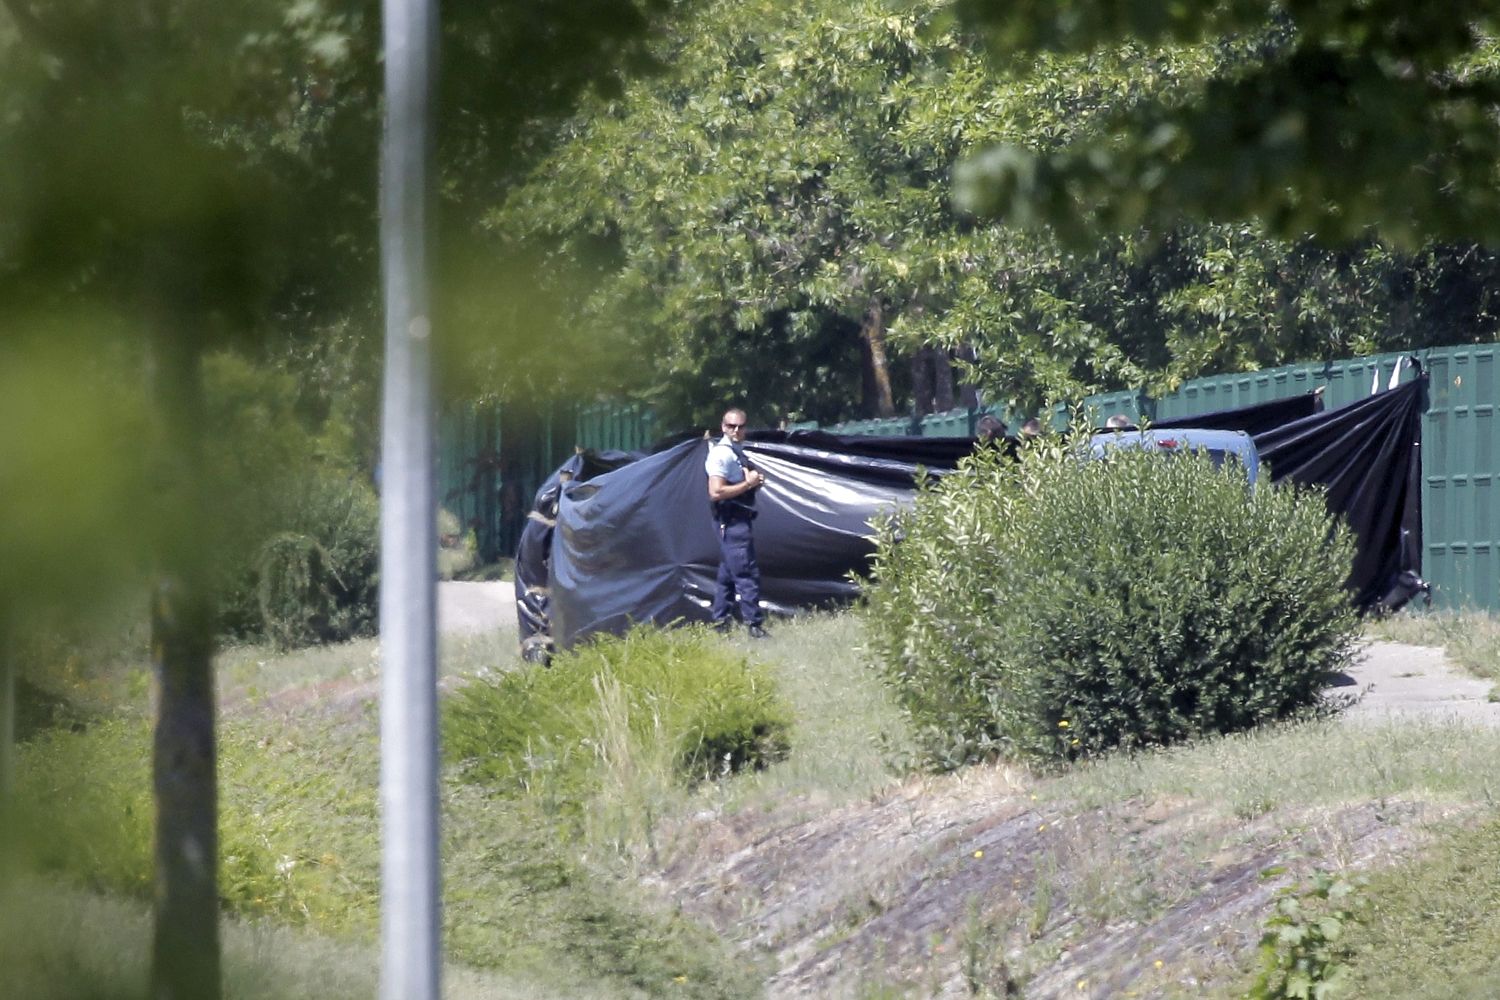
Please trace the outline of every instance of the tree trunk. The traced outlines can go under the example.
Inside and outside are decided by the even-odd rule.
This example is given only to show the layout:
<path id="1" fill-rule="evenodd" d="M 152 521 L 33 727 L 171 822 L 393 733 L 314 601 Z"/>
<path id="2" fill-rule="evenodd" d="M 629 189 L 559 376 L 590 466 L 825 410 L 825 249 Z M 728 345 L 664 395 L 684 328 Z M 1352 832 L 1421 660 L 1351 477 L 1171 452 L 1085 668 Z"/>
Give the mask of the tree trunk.
<path id="1" fill-rule="evenodd" d="M 863 402 L 867 416 L 887 418 L 895 415 L 895 410 L 885 342 L 884 303 L 877 297 L 871 301 L 860 331 L 863 368 Z"/>
<path id="2" fill-rule="evenodd" d="M 954 380 L 952 365 L 946 350 L 930 347 L 933 369 L 933 385 L 934 405 L 937 412 L 945 412 L 955 407 Z"/>
<path id="3" fill-rule="evenodd" d="M 932 352 L 931 348 L 924 347 L 915 352 L 912 356 L 910 363 L 912 382 L 912 412 L 915 417 L 921 417 L 933 412 L 933 371 L 929 356 Z"/>
<path id="4" fill-rule="evenodd" d="M 164 424 L 161 492 L 168 511 L 158 544 L 160 566 L 151 609 L 152 659 L 157 684 L 152 777 L 156 806 L 154 903 L 155 915 L 151 972 L 152 1000 L 218 1000 L 220 979 L 215 708 L 213 668 L 213 604 L 208 583 L 201 459 L 202 402 L 198 352 L 188 335 L 174 330 L 159 339 L 155 356 L 156 394 Z"/>

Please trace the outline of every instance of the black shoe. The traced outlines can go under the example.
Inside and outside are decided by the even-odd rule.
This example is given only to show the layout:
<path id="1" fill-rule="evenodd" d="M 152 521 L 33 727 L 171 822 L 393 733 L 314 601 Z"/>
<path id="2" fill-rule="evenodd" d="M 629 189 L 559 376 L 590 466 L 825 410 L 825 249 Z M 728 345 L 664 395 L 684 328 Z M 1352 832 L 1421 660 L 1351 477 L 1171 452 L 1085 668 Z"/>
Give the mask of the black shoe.
<path id="1" fill-rule="evenodd" d="M 771 635 L 759 624 L 753 624 L 749 626 L 748 633 L 749 637 L 753 639 L 767 639 Z"/>
<path id="2" fill-rule="evenodd" d="M 722 635 L 729 635 L 732 629 L 733 623 L 732 619 L 722 619 L 712 623 L 712 627 L 714 631 Z"/>

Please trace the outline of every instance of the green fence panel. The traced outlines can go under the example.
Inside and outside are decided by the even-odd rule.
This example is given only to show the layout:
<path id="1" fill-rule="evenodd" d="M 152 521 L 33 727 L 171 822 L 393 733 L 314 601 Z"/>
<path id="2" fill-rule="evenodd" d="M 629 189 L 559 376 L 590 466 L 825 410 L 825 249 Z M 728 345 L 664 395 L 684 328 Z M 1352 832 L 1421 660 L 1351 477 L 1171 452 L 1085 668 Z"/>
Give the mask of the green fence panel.
<path id="1" fill-rule="evenodd" d="M 830 432 L 839 434 L 859 436 L 901 436 L 913 434 L 911 418 L 901 417 L 899 418 L 881 418 L 843 422 L 826 428 Z"/>
<path id="2" fill-rule="evenodd" d="M 972 435 L 974 423 L 977 419 L 977 412 L 966 408 L 959 408 L 925 415 L 920 422 L 919 432 L 921 437 L 966 437 Z"/>
<path id="3" fill-rule="evenodd" d="M 604 403 L 579 408 L 574 422 L 575 440 L 571 443 L 579 447 L 598 451 L 609 450 L 642 451 L 649 449 L 659 435 L 655 414 L 647 408 L 636 404 L 614 404 Z"/>
<path id="4" fill-rule="evenodd" d="M 1425 572 L 1435 589 L 1435 603 L 1451 608 L 1468 607 L 1500 611 L 1500 526 L 1497 522 L 1495 482 L 1500 463 L 1500 445 L 1495 430 L 1497 344 L 1435 349 L 1424 354 L 1430 377 L 1430 407 L 1424 424 L 1423 451 Z"/>
<path id="5" fill-rule="evenodd" d="M 480 553 L 491 560 L 503 545 L 501 517 L 497 499 L 500 492 L 502 421 L 498 408 L 493 406 L 464 406 L 451 408 L 439 418 L 438 504 L 456 518 L 460 534 L 472 531 Z"/>
<path id="6" fill-rule="evenodd" d="M 1435 607 L 1500 610 L 1500 436 L 1495 425 L 1500 393 L 1496 380 L 1500 345 L 1482 343 L 1416 352 L 1431 376 L 1430 408 L 1424 419 L 1422 469 L 1425 577 L 1433 584 Z M 650 409 L 634 405 L 596 404 L 525 415 L 476 406 L 454 407 L 440 421 L 439 501 L 476 532 L 484 559 L 512 552 L 531 499 L 543 479 L 577 447 L 644 451 L 661 434 Z M 1130 390 L 1091 396 L 1081 402 L 1096 426 L 1117 412 L 1135 420 L 1177 418 L 1291 397 L 1322 388 L 1326 408 L 1341 407 L 1386 387 L 1398 359 L 1411 354 L 1391 353 L 1371 357 L 1299 363 L 1261 371 L 1197 378 L 1158 400 Z M 853 435 L 969 436 L 985 409 L 955 409 L 914 420 L 908 417 L 852 421 L 826 427 L 831 432 Z M 1050 415 L 1059 428 L 1067 422 L 1069 407 L 1060 406 Z M 1014 429 L 1021 416 L 996 414 Z M 816 422 L 802 422 L 794 427 L 816 429 Z"/>

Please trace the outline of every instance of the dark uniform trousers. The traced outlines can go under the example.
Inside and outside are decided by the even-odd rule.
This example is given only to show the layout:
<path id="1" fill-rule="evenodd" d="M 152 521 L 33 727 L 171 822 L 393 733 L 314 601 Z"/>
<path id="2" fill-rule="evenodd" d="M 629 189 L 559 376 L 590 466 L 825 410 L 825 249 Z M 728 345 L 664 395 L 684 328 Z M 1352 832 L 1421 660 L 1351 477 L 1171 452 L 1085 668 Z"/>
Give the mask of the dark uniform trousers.
<path id="1" fill-rule="evenodd" d="M 721 555 L 716 581 L 715 593 L 711 608 L 711 617 L 716 623 L 730 619 L 737 595 L 741 620 L 747 625 L 761 625 L 762 614 L 759 604 L 759 571 L 755 553 L 751 518 L 732 516 L 718 522 Z"/>

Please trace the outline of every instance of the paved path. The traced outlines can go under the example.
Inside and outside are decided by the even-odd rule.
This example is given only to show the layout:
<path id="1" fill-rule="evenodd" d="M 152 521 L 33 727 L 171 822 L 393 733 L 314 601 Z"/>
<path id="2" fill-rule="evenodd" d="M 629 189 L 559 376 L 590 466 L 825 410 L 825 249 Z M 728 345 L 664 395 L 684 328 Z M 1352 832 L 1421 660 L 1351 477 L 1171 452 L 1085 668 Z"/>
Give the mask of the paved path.
<path id="1" fill-rule="evenodd" d="M 443 635 L 468 635 L 493 630 L 517 633 L 517 624 L 514 584 L 508 581 L 490 582 L 466 582 L 444 581 L 438 585 L 438 630 Z"/>
<path id="2" fill-rule="evenodd" d="M 1500 726 L 1500 704 L 1489 700 L 1495 683 L 1471 677 L 1449 662 L 1441 649 L 1390 642 L 1372 642 L 1366 647 L 1364 655 L 1341 685 L 1331 689 L 1332 693 L 1357 692 L 1361 699 L 1344 714 L 1351 722 L 1423 718 Z"/>

